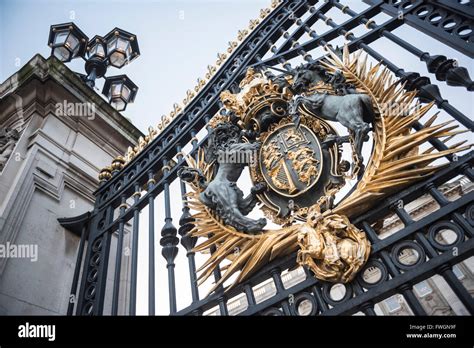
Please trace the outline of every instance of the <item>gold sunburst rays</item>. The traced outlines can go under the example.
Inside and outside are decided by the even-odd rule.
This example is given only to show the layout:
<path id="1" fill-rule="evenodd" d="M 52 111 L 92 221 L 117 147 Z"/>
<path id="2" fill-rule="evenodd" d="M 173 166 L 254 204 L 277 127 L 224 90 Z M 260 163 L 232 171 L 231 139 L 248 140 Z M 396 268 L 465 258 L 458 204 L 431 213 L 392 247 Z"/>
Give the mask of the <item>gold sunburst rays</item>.
<path id="1" fill-rule="evenodd" d="M 464 141 L 457 142 L 443 151 L 436 151 L 432 147 L 420 153 L 420 146 L 436 138 L 446 143 L 465 130 L 456 130 L 457 126 L 447 122 L 436 124 L 437 114 L 428 118 L 421 130 L 414 132 L 412 128 L 413 124 L 426 116 L 434 103 L 423 105 L 415 102 L 417 91 L 404 91 L 404 84 L 396 80 L 391 72 L 380 64 L 372 65 L 367 63 L 367 55 L 362 55 L 362 50 L 350 56 L 346 45 L 342 59 L 331 53 L 323 64 L 330 73 L 340 69 L 349 83 L 355 84 L 357 90 L 367 94 L 371 97 L 376 114 L 373 124 L 373 150 L 362 178 L 351 195 L 338 204 L 333 210 L 323 213 L 323 221 L 336 213 L 349 217 L 354 216 L 371 207 L 380 199 L 407 185 L 434 173 L 443 165 L 431 165 L 441 157 L 468 149 L 472 146 Z M 221 270 L 223 276 L 211 287 L 211 293 L 235 276 L 227 290 L 247 279 L 268 262 L 302 249 L 298 243 L 298 233 L 311 227 L 308 223 L 292 225 L 275 230 L 266 230 L 254 235 L 244 233 L 224 224 L 213 212 L 198 199 L 201 189 L 198 185 L 190 183 L 192 189 L 188 194 L 188 204 L 193 211 L 194 225 L 189 234 L 194 237 L 202 237 L 207 239 L 194 248 L 194 252 L 208 252 L 210 257 L 198 269 L 198 281 L 200 285 L 210 278 L 218 266 Z M 186 158 L 190 167 L 200 169 L 209 182 L 213 177 L 213 165 L 205 162 L 204 154 L 201 149 L 197 158 Z M 370 244 L 364 239 L 365 235 L 361 232 L 359 244 L 365 246 L 365 260 L 370 252 Z M 315 86 L 315 91 L 321 92 L 327 85 Z M 224 260 L 232 261 L 222 266 Z M 212 249 L 216 250 L 212 254 L 208 251 Z M 352 277 L 346 277 L 348 282 Z M 362 267 L 363 263 L 356 267 Z"/>
<path id="2" fill-rule="evenodd" d="M 408 184 L 426 177 L 432 174 L 445 164 L 429 166 L 435 161 L 444 156 L 469 149 L 471 144 L 466 145 L 466 141 L 462 141 L 450 146 L 446 150 L 435 152 L 432 148 L 419 154 L 419 146 L 428 142 L 433 139 L 441 139 L 445 143 L 466 130 L 456 130 L 459 125 L 451 125 L 451 121 L 435 124 L 438 113 L 426 121 L 423 128 L 418 131 L 412 131 L 413 124 L 425 116 L 435 103 L 431 102 L 423 106 L 414 100 L 418 91 L 405 91 L 403 83 L 394 80 L 393 74 L 379 62 L 375 65 L 367 65 L 367 54 L 362 55 L 362 50 L 350 55 L 345 45 L 342 59 L 329 50 L 329 57 L 322 63 L 329 72 L 341 70 L 349 83 L 355 84 L 356 88 L 370 95 L 376 111 L 373 136 L 374 148 L 365 172 L 353 193 L 336 207 L 333 211 L 349 216 L 353 216 L 365 209 L 379 197 L 393 192 Z"/>

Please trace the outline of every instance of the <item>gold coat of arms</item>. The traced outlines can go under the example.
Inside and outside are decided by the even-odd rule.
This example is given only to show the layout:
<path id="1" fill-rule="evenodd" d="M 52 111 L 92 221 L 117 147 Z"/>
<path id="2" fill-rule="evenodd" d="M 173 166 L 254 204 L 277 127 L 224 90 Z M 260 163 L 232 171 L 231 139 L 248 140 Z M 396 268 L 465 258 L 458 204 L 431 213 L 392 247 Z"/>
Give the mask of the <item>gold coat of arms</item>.
<path id="1" fill-rule="evenodd" d="M 319 280 L 344 283 L 351 281 L 367 261 L 372 249 L 365 233 L 352 224 L 350 220 L 388 195 L 408 184 L 434 173 L 440 166 L 428 165 L 438 158 L 468 148 L 462 144 L 436 153 L 419 153 L 418 145 L 431 139 L 456 135 L 448 124 L 436 124 L 434 115 L 423 130 L 414 132 L 410 126 L 426 114 L 433 104 L 422 105 L 413 102 L 417 91 L 407 92 L 389 71 L 379 65 L 370 66 L 360 52 L 350 55 L 345 47 L 341 55 L 331 51 L 324 59 L 276 76 L 271 71 L 248 69 L 236 92 L 227 91 L 221 94 L 222 108 L 209 122 L 209 134 L 206 145 L 201 148 L 197 156 L 187 158 L 188 166 L 180 170 L 179 176 L 190 185 L 189 204 L 194 213 L 194 228 L 189 232 L 191 236 L 205 239 L 194 248 L 196 252 L 215 250 L 200 269 L 199 281 L 203 283 L 224 260 L 230 260 L 221 278 L 210 291 L 221 285 L 233 286 L 248 278 L 262 266 L 279 257 L 296 252 L 298 264 L 311 270 Z M 253 185 L 246 195 L 239 186 L 238 180 L 246 169 Z M 341 199 L 336 197 L 349 182 L 357 180 Z M 340 135 L 335 124 L 339 124 L 348 131 L 346 135 Z M 370 157 L 365 161 L 362 154 L 371 146 Z M 343 148 L 350 149 L 349 160 L 343 158 Z M 250 218 L 257 209 L 263 215 L 258 218 Z M 266 228 L 269 219 L 278 228 Z M 237 275 L 230 283 L 228 278 Z"/>

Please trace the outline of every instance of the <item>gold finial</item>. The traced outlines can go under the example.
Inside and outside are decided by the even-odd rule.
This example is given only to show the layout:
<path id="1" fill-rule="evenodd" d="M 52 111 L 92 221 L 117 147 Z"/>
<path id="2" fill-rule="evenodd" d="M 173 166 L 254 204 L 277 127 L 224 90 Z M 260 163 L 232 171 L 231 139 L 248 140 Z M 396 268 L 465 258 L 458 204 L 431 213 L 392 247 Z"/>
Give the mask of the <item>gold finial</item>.
<path id="1" fill-rule="evenodd" d="M 138 152 L 142 150 L 146 147 L 147 143 L 144 137 L 140 136 L 138 140 L 138 149 L 137 153 Z"/>
<path id="2" fill-rule="evenodd" d="M 186 97 L 183 100 L 183 104 L 186 106 L 192 99 L 195 95 L 192 91 L 188 89 L 186 93 Z"/>
<path id="3" fill-rule="evenodd" d="M 234 41 L 231 41 L 228 43 L 229 47 L 228 46 L 227 51 L 229 54 L 233 52 L 233 51 L 238 45 L 238 43 Z"/>
<path id="4" fill-rule="evenodd" d="M 260 21 L 257 19 L 253 20 L 250 20 L 249 25 L 249 29 L 252 30 L 258 25 Z"/>
<path id="5" fill-rule="evenodd" d="M 215 74 L 216 70 L 217 70 L 215 66 L 208 65 L 207 67 L 208 71 L 205 76 L 206 76 L 207 79 L 209 79 Z"/>
<path id="6" fill-rule="evenodd" d="M 159 122 L 158 121 L 157 127 L 159 132 L 161 132 L 164 128 L 164 122 L 163 122 L 165 115 L 162 115 Z"/>
<path id="7" fill-rule="evenodd" d="M 205 79 L 207 80 L 199 79 L 197 84 L 193 90 L 188 90 L 182 105 L 184 106 L 188 105 L 198 92 L 206 85 L 206 81 L 210 80 L 212 77 L 228 57 L 228 54 L 232 53 L 238 46 L 239 42 L 245 39 L 246 36 L 260 24 L 261 20 L 260 18 L 264 18 L 283 1 L 280 0 L 271 0 L 271 8 L 265 8 L 260 11 L 260 17 L 249 21 L 248 29 L 239 30 L 238 32 L 237 41 L 233 41 L 229 42 L 229 46 L 226 53 L 218 53 L 217 58 L 216 65 L 208 65 Z M 129 147 L 125 155 L 125 161 L 128 163 L 150 142 L 171 122 L 172 118 L 181 112 L 181 107 L 175 103 L 172 110 L 168 116 L 163 115 L 155 128 L 149 127 L 149 134 L 145 138 L 141 138 L 141 146 L 140 143 L 133 148 Z"/>
<path id="8" fill-rule="evenodd" d="M 248 34 L 249 33 L 248 30 L 244 29 L 243 30 L 239 30 L 238 32 L 237 39 L 240 41 L 242 41 Z"/>
<path id="9" fill-rule="evenodd" d="M 149 134 L 148 135 L 150 141 L 154 139 L 158 133 L 157 131 L 154 127 L 150 126 L 149 125 L 148 130 Z"/>
<path id="10" fill-rule="evenodd" d="M 170 118 L 168 115 L 162 115 L 161 118 L 161 122 L 163 129 L 168 125 Z"/>
<path id="11" fill-rule="evenodd" d="M 206 82 L 200 78 L 197 79 L 197 84 L 194 89 L 196 91 L 194 92 L 198 92 L 203 88 L 201 87 L 205 86 Z"/>
<path id="12" fill-rule="evenodd" d="M 166 126 L 171 123 L 172 119 L 173 118 L 169 115 L 168 115 L 166 116 L 165 117 L 164 122 L 165 126 Z"/>
<path id="13" fill-rule="evenodd" d="M 260 14 L 260 18 L 264 19 L 271 11 L 269 8 L 264 8 L 266 9 L 261 9 Z"/>
<path id="14" fill-rule="evenodd" d="M 135 154 L 132 147 L 130 145 L 127 150 L 127 152 L 125 156 L 126 161 L 127 163 L 131 161 L 134 158 Z"/>
<path id="15" fill-rule="evenodd" d="M 226 54 L 222 54 L 218 53 L 217 56 L 218 58 L 216 62 L 216 65 L 220 65 L 224 62 L 227 57 L 227 55 Z"/>
<path id="16" fill-rule="evenodd" d="M 182 111 L 182 108 L 178 105 L 180 104 L 174 103 L 173 105 L 173 109 L 170 113 L 169 115 L 171 119 L 173 118 Z"/>

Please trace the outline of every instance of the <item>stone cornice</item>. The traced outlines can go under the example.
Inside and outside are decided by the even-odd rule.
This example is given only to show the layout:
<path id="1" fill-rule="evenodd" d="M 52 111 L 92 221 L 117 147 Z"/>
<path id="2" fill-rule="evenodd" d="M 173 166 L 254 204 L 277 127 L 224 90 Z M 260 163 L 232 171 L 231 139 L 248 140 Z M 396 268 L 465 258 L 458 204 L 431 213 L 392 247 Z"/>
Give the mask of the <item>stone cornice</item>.
<path id="1" fill-rule="evenodd" d="M 37 54 L 17 72 L 0 84 L 0 101 L 4 100 L 10 95 L 14 93 L 32 79 L 36 79 L 42 82 L 46 82 L 49 78 L 54 81 L 65 89 L 80 101 L 85 101 L 93 103 L 96 107 L 96 114 L 115 129 L 120 129 L 120 131 L 132 144 L 136 144 L 139 137 L 145 135 L 121 114 L 109 105 L 107 101 L 83 82 L 81 78 L 64 64 L 52 56 L 47 59 Z"/>

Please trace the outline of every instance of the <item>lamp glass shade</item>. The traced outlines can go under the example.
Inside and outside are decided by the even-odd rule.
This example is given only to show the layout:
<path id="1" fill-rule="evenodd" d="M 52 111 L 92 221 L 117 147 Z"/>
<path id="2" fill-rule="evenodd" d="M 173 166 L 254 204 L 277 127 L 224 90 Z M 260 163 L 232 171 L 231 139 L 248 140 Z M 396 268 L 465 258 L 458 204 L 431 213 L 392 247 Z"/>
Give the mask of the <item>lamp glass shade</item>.
<path id="1" fill-rule="evenodd" d="M 109 52 L 113 50 L 114 49 L 115 49 L 117 41 L 117 37 L 115 37 L 109 41 L 107 45 L 108 49 Z"/>
<path id="2" fill-rule="evenodd" d="M 109 61 L 111 65 L 120 68 L 129 63 L 132 53 L 132 48 L 129 40 L 120 36 L 115 36 L 110 38 L 107 44 L 107 49 L 109 53 Z"/>
<path id="3" fill-rule="evenodd" d="M 63 46 L 60 46 L 53 49 L 53 55 L 61 61 L 66 62 L 64 61 L 69 61 L 71 57 L 71 55 L 70 51 Z"/>
<path id="4" fill-rule="evenodd" d="M 117 111 L 121 111 L 125 110 L 126 106 L 126 103 L 120 98 L 116 98 L 112 99 L 110 103 L 111 103 L 112 107 L 114 107 Z"/>
<path id="5" fill-rule="evenodd" d="M 117 98 L 121 97 L 122 92 L 121 94 L 122 84 L 120 83 L 115 83 L 111 85 L 111 98 Z"/>
<path id="6" fill-rule="evenodd" d="M 63 45 L 65 42 L 69 32 L 68 30 L 64 30 L 56 33 L 54 40 L 54 45 Z"/>
<path id="7" fill-rule="evenodd" d="M 52 54 L 63 62 L 67 62 L 77 57 L 83 57 L 86 52 L 86 48 L 88 40 L 87 36 L 73 23 L 64 23 L 62 24 L 52 25 L 50 31 L 48 43 L 52 50 Z"/>
<path id="8" fill-rule="evenodd" d="M 130 96 L 131 92 L 128 86 L 124 85 L 123 84 L 122 91 L 122 96 L 128 103 Z"/>
<path id="9" fill-rule="evenodd" d="M 70 33 L 69 34 L 65 43 L 65 46 L 71 50 L 73 54 L 74 58 L 76 56 L 79 50 L 79 46 L 80 44 L 79 39 L 74 36 L 74 34 Z"/>
<path id="10" fill-rule="evenodd" d="M 102 93 L 108 98 L 110 104 L 118 111 L 124 111 L 129 103 L 133 103 L 137 93 L 138 87 L 125 75 L 117 75 L 119 76 L 107 77 L 104 85 Z"/>
<path id="11" fill-rule="evenodd" d="M 105 56 L 105 49 L 103 45 L 99 42 L 98 42 L 94 44 L 89 51 L 88 55 L 89 57 L 96 56 L 102 58 L 106 57 Z"/>
<path id="12" fill-rule="evenodd" d="M 129 41 L 119 37 L 117 41 L 117 45 L 116 47 L 119 51 L 124 52 L 128 59 L 131 53 L 131 49 Z"/>
<path id="13" fill-rule="evenodd" d="M 112 53 L 111 54 L 109 58 L 110 62 L 111 65 L 116 67 L 119 68 L 123 67 L 125 65 L 127 61 L 124 53 L 121 52 L 116 50 Z"/>

